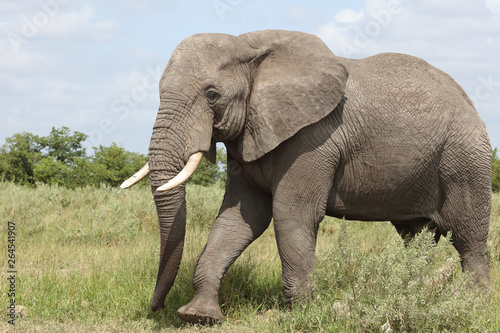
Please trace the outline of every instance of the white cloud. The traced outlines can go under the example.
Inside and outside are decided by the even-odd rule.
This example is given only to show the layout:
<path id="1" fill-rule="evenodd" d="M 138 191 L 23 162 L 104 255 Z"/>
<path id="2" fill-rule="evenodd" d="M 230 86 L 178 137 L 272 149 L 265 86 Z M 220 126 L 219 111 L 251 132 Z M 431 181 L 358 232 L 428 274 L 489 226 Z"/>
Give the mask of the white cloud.
<path id="1" fill-rule="evenodd" d="M 36 72 L 43 69 L 39 67 L 39 63 L 44 63 L 46 67 L 51 65 L 51 59 L 43 56 L 41 53 L 29 52 L 25 50 L 20 50 L 17 52 L 13 49 L 8 41 L 0 41 L 0 71 L 3 73 L 9 73 L 24 74 Z"/>
<path id="2" fill-rule="evenodd" d="M 334 20 L 338 23 L 345 24 L 354 23 L 360 21 L 363 17 L 364 16 L 362 11 L 358 12 L 355 11 L 351 9 L 344 9 L 340 11 L 339 11 L 335 17 Z"/>
<path id="3" fill-rule="evenodd" d="M 432 44 L 434 50 L 426 50 L 430 53 L 441 47 L 443 42 L 454 43 L 461 46 L 463 42 L 469 38 L 486 45 L 493 40 L 491 36 L 499 36 L 500 28 L 500 16 L 491 12 L 484 4 L 480 5 L 480 1 L 441 1 L 427 0 L 416 3 L 403 0 L 367 0 L 363 9 L 359 13 L 349 9 L 342 10 L 328 23 L 318 29 L 319 35 L 340 55 L 360 57 L 380 52 L 380 48 L 391 49 L 400 47 L 411 48 L 411 44 L 415 45 L 415 49 L 422 53 L 422 42 L 428 46 Z M 473 53 L 476 49 L 466 49 L 465 53 Z M 437 40 L 440 44 L 433 45 Z M 456 55 L 462 55 L 464 50 Z M 499 2 L 498 0 L 488 0 Z"/>
<path id="4" fill-rule="evenodd" d="M 434 0 L 421 0 L 417 2 L 408 2 L 407 4 L 409 8 L 419 14 L 424 14 L 427 16 L 440 16 L 444 17 L 455 16 L 453 17 L 464 16 L 470 17 L 484 14 L 486 11 L 484 0 L 442 0 L 438 1 Z"/>
<path id="5" fill-rule="evenodd" d="M 301 22 L 303 22 L 309 20 L 309 14 L 306 8 L 303 7 L 298 5 L 292 4 L 286 4 L 284 11 L 285 11 L 285 15 L 288 21 L 296 23 Z"/>
<path id="6" fill-rule="evenodd" d="M 115 8 L 136 14 L 140 13 L 143 14 L 150 12 L 161 10 L 165 10 L 165 6 L 170 10 L 177 8 L 178 5 L 187 1 L 185 0 L 105 0 L 106 3 L 112 4 Z M 196 5 L 200 5 L 197 2 Z"/>
<path id="7" fill-rule="evenodd" d="M 76 10 L 68 12 L 62 12 L 51 19 L 45 28 L 40 30 L 42 36 L 59 38 L 84 39 L 99 40 L 112 38 L 116 32 L 118 26 L 117 22 L 113 19 L 100 20 L 100 21 L 95 20 L 96 11 L 90 4 L 86 3 Z"/>
<path id="8" fill-rule="evenodd" d="M 41 1 L 35 6 L 31 1 L 31 7 L 22 2 L 17 6 L 18 11 L 10 16 L 10 20 L 4 26 L 11 44 L 17 44 L 16 49 L 38 38 L 53 39 L 59 39 L 76 41 L 79 40 L 104 40 L 112 38 L 117 32 L 118 24 L 114 19 L 110 18 L 99 20 L 96 18 L 97 14 L 95 8 L 88 3 L 79 4 L 77 3 L 70 3 L 66 0 L 52 0 L 48 1 Z M 10 11 L 17 7 L 12 4 L 8 9 Z"/>
<path id="9" fill-rule="evenodd" d="M 39 7 L 37 3 L 35 1 L 25 0 L 18 0 L 16 1 L 4 1 L 0 2 L 0 12 L 4 14 L 8 14 L 24 12 L 33 10 L 35 8 Z"/>
<path id="10" fill-rule="evenodd" d="M 495 13 L 499 13 L 500 11 L 500 0 L 486 0 L 486 7 L 491 10 L 491 11 Z"/>
<path id="11" fill-rule="evenodd" d="M 367 56 L 386 51 L 403 52 L 419 56 L 429 61 L 437 63 L 445 63 L 462 62 L 463 65 L 470 64 L 481 67 L 489 67 L 498 70 L 498 64 L 497 55 L 500 50 L 500 13 L 494 13 L 488 9 L 486 5 L 480 1 L 461 0 L 459 4 L 454 1 L 440 1 L 426 0 L 418 3 L 393 0 L 367 0 L 363 9 L 359 12 L 348 10 L 340 11 L 330 22 L 318 28 L 318 34 L 330 47 L 337 55 L 358 58 Z M 463 10 L 469 10 L 474 15 L 462 16 Z M 475 10 L 470 9 L 469 3 L 475 3 Z M 500 0 L 488 0 L 491 2 L 500 3 Z"/>

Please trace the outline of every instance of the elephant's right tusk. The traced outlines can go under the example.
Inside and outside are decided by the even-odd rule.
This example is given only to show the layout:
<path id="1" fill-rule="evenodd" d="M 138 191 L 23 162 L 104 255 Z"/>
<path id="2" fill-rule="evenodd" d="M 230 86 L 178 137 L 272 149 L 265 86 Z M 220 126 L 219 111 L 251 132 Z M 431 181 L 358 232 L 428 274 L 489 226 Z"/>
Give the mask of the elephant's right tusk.
<path id="1" fill-rule="evenodd" d="M 184 167 L 181 172 L 165 184 L 159 187 L 158 187 L 156 191 L 161 192 L 174 188 L 178 186 L 187 180 L 196 170 L 200 163 L 203 156 L 203 152 L 199 152 L 190 156 L 189 160 Z"/>
<path id="2" fill-rule="evenodd" d="M 150 170 L 149 169 L 148 163 L 146 163 L 140 170 L 128 179 L 121 184 L 120 188 L 123 189 L 129 188 L 144 178 L 148 175 Z"/>

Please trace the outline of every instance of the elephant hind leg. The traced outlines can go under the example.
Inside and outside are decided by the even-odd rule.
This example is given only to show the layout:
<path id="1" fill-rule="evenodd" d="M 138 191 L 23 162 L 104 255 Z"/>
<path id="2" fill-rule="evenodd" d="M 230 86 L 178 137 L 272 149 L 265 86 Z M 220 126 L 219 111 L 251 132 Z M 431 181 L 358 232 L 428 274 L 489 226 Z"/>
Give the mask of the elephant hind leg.
<path id="1" fill-rule="evenodd" d="M 474 191 L 466 185 L 462 185 L 451 189 L 439 215 L 438 223 L 446 232 L 451 231 L 451 237 L 452 243 L 459 254 L 463 271 L 473 273 L 473 283 L 482 288 L 488 290 L 490 286 L 490 275 L 489 270 L 487 241 L 490 218 L 490 203 L 491 189 L 486 193 L 483 191 Z"/>
<path id="2" fill-rule="evenodd" d="M 485 290 L 490 290 L 490 273 L 488 261 L 487 248 L 486 242 L 482 243 L 477 243 L 458 250 L 457 246 L 455 246 L 460 254 L 462 269 L 473 274 L 473 284 Z"/>
<path id="3" fill-rule="evenodd" d="M 490 276 L 488 258 L 487 238 L 488 234 L 489 215 L 482 218 L 474 217 L 463 211 L 457 211 L 456 213 L 443 215 L 443 217 L 449 225 L 449 231 L 451 231 L 451 237 L 452 243 L 459 254 L 463 271 L 473 274 L 473 284 L 488 291 L 490 287 Z"/>
<path id="4" fill-rule="evenodd" d="M 464 127 L 459 131 L 460 135 L 449 138 L 443 149 L 442 159 L 439 168 L 440 183 L 442 203 L 437 214 L 437 222 L 441 230 L 445 232 L 451 231 L 451 238 L 454 246 L 459 253 L 463 270 L 473 274 L 474 284 L 488 290 L 490 286 L 490 278 L 488 260 L 487 240 L 490 220 L 491 204 L 491 148 L 482 124 L 480 127 L 466 133 Z M 460 143 L 456 138 L 460 138 Z"/>

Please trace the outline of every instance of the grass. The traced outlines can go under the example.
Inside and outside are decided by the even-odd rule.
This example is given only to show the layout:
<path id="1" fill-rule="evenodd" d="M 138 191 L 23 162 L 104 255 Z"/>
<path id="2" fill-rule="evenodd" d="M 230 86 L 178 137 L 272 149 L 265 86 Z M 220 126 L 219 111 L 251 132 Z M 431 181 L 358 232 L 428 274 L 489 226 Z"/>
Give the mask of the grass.
<path id="1" fill-rule="evenodd" d="M 469 287 L 467 275 L 461 272 L 457 254 L 448 239 L 441 240 L 438 246 L 432 246 L 428 235 L 424 233 L 406 248 L 392 226 L 387 223 L 347 222 L 329 218 L 322 222 L 318 239 L 317 268 L 312 278 L 316 287 L 315 297 L 309 303 L 289 307 L 285 304 L 281 281 L 281 269 L 272 226 L 248 248 L 228 272 L 221 289 L 220 302 L 227 319 L 223 324 L 208 328 L 184 323 L 176 317 L 176 310 L 190 300 L 194 294 L 191 279 L 197 259 L 203 248 L 223 197 L 223 189 L 217 186 L 207 188 L 193 185 L 187 187 L 188 218 L 185 250 L 176 283 L 167 298 L 165 310 L 153 314 L 149 307 L 154 286 L 159 255 L 159 237 L 155 208 L 149 188 L 139 187 L 124 191 L 108 187 L 71 190 L 41 185 L 36 189 L 30 189 L 3 182 L 0 186 L 0 240 L 2 275 L 0 302 L 5 306 L 8 300 L 6 284 L 7 260 L 7 220 L 16 222 L 16 304 L 27 307 L 27 315 L 16 320 L 16 332 L 151 332 L 155 331 L 272 332 L 421 332 L 495 332 L 500 331 L 500 298 L 498 293 L 500 282 L 500 195 L 494 195 L 489 242 L 492 283 L 492 293 L 488 299 Z M 11 329 L 6 320 L 0 321 L 0 331 Z"/>

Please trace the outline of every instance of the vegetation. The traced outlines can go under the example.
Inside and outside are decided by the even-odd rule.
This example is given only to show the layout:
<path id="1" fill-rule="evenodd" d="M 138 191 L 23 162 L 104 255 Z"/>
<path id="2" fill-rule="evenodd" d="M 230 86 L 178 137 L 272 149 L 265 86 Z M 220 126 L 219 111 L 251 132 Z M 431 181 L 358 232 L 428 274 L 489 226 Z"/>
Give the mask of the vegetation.
<path id="1" fill-rule="evenodd" d="M 447 239 L 441 240 L 438 246 L 431 245 L 430 238 L 425 232 L 406 248 L 390 223 L 349 222 L 328 218 L 322 222 L 318 239 L 317 269 L 312 278 L 316 286 L 316 296 L 308 303 L 289 308 L 284 302 L 280 264 L 272 226 L 242 254 L 225 276 L 219 300 L 227 321 L 208 329 L 184 323 L 175 314 L 176 310 L 190 300 L 194 293 L 191 281 L 196 261 L 203 248 L 222 199 L 223 189 L 219 186 L 187 185 L 187 227 L 185 251 L 176 282 L 166 301 L 166 309 L 153 314 L 149 305 L 155 282 L 160 241 L 155 209 L 150 190 L 143 186 L 124 191 L 108 186 L 67 188 L 39 183 L 36 189 L 4 181 L 0 186 L 0 248 L 7 249 L 7 220 L 16 223 L 16 304 L 27 307 L 27 315 L 16 320 L 16 332 L 151 332 L 155 331 L 272 332 L 442 332 L 495 332 L 500 330 L 500 194 L 494 194 L 489 243 L 492 281 L 493 287 L 489 298 L 468 287 L 468 277 L 461 272 L 457 254 Z M 0 303 L 6 305 L 8 300 L 7 289 L 0 288 Z M 0 331 L 11 328 L 4 319 L 0 323 Z M 4 254 L 1 265 L 7 267 L 7 258 Z"/>
<path id="2" fill-rule="evenodd" d="M 496 147 L 493 151 L 492 158 L 492 186 L 493 192 L 499 192 L 500 190 L 500 160 L 498 156 L 498 150 Z"/>
<path id="3" fill-rule="evenodd" d="M 98 187 L 102 185 L 118 186 L 142 167 L 147 161 L 146 155 L 130 152 L 114 143 L 108 147 L 104 146 L 94 147 L 94 156 L 88 156 L 83 144 L 87 137 L 83 132 L 72 132 L 66 126 L 59 129 L 53 128 L 48 136 L 44 137 L 27 132 L 15 134 L 7 139 L 4 145 L 0 149 L 0 180 L 11 181 L 21 185 L 36 186 L 36 184 L 55 184 L 72 189 L 79 187 L 91 186 Z M 218 163 L 212 164 L 203 159 L 199 169 L 189 182 L 202 185 L 209 185 L 219 182 L 224 182 L 225 171 L 222 166 L 225 162 L 225 153 L 223 149 L 218 150 Z M 147 185 L 147 181 L 140 183 Z"/>

